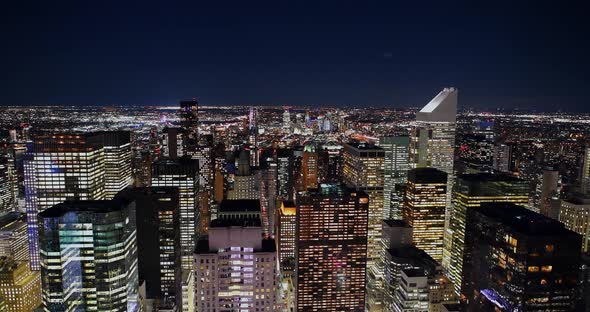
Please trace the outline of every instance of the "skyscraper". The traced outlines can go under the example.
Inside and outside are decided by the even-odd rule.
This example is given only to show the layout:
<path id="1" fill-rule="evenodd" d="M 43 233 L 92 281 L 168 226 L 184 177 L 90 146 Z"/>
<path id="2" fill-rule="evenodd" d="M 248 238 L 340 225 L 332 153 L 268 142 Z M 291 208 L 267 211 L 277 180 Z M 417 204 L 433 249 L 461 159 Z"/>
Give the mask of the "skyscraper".
<path id="1" fill-rule="evenodd" d="M 443 264 L 449 272 L 449 276 L 458 295 L 461 288 L 465 241 L 466 214 L 468 209 L 477 209 L 483 203 L 489 202 L 510 203 L 521 205 L 528 205 L 529 186 L 526 181 L 508 175 L 498 174 L 481 173 L 479 174 L 466 174 L 458 177 L 453 196 L 453 204 L 451 215 L 450 223 L 445 234 L 445 242 L 443 257 Z"/>
<path id="2" fill-rule="evenodd" d="M 296 311 L 353 311 L 358 312 L 365 311 L 365 274 L 366 266 L 368 211 L 369 197 L 365 192 L 347 188 L 343 186 L 323 184 L 317 189 L 311 189 L 298 195 L 297 201 L 296 274 Z"/>
<path id="3" fill-rule="evenodd" d="M 13 178 L 14 173 L 11 167 L 10 162 L 8 157 L 0 157 L 0 213 L 7 213 L 13 211 L 15 208 L 15 200 L 16 200 L 14 191 L 15 187 L 15 181 Z"/>
<path id="4" fill-rule="evenodd" d="M 581 178 L 581 191 L 582 193 L 586 193 L 590 192 L 590 143 L 587 143 L 584 152 L 582 169 Z"/>
<path id="5" fill-rule="evenodd" d="M 27 233 L 27 228 L 26 217 L 17 212 L 13 212 L 0 216 L 0 257 L 7 257 L 12 258 L 16 261 L 21 262 L 29 262 L 29 243 Z"/>
<path id="6" fill-rule="evenodd" d="M 185 133 L 183 137 L 183 142 L 184 150 L 190 153 L 190 152 L 194 151 L 198 142 L 198 125 L 199 119 L 198 115 L 199 105 L 197 99 L 188 100 L 180 101 L 180 117 L 181 127 L 184 129 Z"/>
<path id="7" fill-rule="evenodd" d="M 573 311 L 576 298 L 581 239 L 579 235 L 566 229 L 556 221 L 511 203 L 484 203 L 479 207 L 469 207 L 466 214 L 467 218 L 465 238 L 464 264 L 462 294 L 467 304 L 467 311 L 487 311 L 493 309 L 505 311 Z"/>
<path id="8" fill-rule="evenodd" d="M 0 260 L 0 297 L 4 301 L 5 311 L 16 312 L 30 312 L 37 308 L 42 303 L 41 276 L 40 272 L 31 270 L 28 263 L 13 260 L 15 259 L 2 257 Z"/>
<path id="9" fill-rule="evenodd" d="M 24 162 L 24 180 L 28 231 L 30 246 L 30 255 L 31 267 L 35 270 L 39 270 L 38 228 L 37 213 L 41 212 L 47 208 L 68 200 L 100 200 L 105 198 L 105 165 L 103 139 L 102 135 L 92 134 L 44 134 L 36 137 Z"/>
<path id="10" fill-rule="evenodd" d="M 306 144 L 304 148 L 302 162 L 303 179 L 304 189 L 317 188 L 318 180 L 318 155 L 315 146 L 312 144 Z"/>
<path id="11" fill-rule="evenodd" d="M 279 267 L 283 276 L 288 276 L 292 275 L 295 268 L 295 251 L 296 229 L 296 213 L 297 209 L 294 202 L 290 201 L 282 201 L 277 216 L 277 223 L 276 238 L 278 250 Z"/>
<path id="12" fill-rule="evenodd" d="M 416 125 L 412 130 L 410 152 L 410 161 L 414 167 L 432 167 L 438 169 L 447 173 L 449 181 L 447 189 L 447 204 L 450 204 L 452 186 L 454 163 L 454 156 L 456 129 L 456 116 L 457 110 L 458 90 L 454 88 L 445 88 L 416 114 Z"/>
<path id="13" fill-rule="evenodd" d="M 137 188 L 127 189 L 118 194 L 116 197 L 135 202 L 136 210 L 137 245 L 138 251 L 138 273 L 139 279 L 145 281 L 146 293 L 146 299 L 153 300 L 158 308 L 167 307 L 181 307 L 181 279 L 182 275 L 181 266 L 179 192 L 177 187 L 151 187 L 149 188 Z"/>
<path id="14" fill-rule="evenodd" d="M 409 146 L 410 138 L 407 136 L 391 136 L 387 137 L 380 137 L 378 145 L 385 150 L 384 165 L 384 198 L 383 219 L 402 219 L 402 206 L 403 198 L 399 197 L 396 191 L 396 185 L 400 185 L 405 184 L 407 177 L 407 173 L 409 169 Z"/>
<path id="15" fill-rule="evenodd" d="M 247 148 L 242 148 L 239 155 L 237 172 L 234 178 L 233 186 L 227 193 L 227 199 L 235 200 L 238 199 L 251 199 L 256 200 L 260 198 L 260 178 L 259 171 L 251 169 L 249 158 L 250 152 Z"/>
<path id="16" fill-rule="evenodd" d="M 135 221 L 135 203 L 116 198 L 110 201 L 73 201 L 56 205 L 39 213 L 39 241 L 41 260 L 41 277 L 43 288 L 43 307 L 45 311 L 134 311 L 138 311 L 138 285 L 136 232 Z"/>
<path id="17" fill-rule="evenodd" d="M 540 186 L 539 198 L 538 205 L 539 213 L 545 216 L 558 220 L 559 216 L 559 206 L 560 178 L 559 171 L 549 167 L 544 169 L 542 175 L 542 179 L 539 184 Z"/>
<path id="18" fill-rule="evenodd" d="M 283 114 L 283 122 L 282 126 L 284 130 L 290 130 L 291 126 L 291 122 L 290 113 L 288 109 L 285 109 L 285 110 Z"/>
<path id="19" fill-rule="evenodd" d="M 455 138 L 455 129 L 457 106 L 458 90 L 454 88 L 445 88 L 416 114 L 416 126 L 413 130 L 411 145 L 411 159 L 416 167 L 433 167 L 443 171 L 450 175 L 453 173 Z"/>
<path id="20" fill-rule="evenodd" d="M 119 192 L 132 184 L 131 155 L 131 133 L 128 131 L 112 131 L 108 132 L 100 132 L 104 139 L 105 187 L 105 199 L 112 199 Z"/>
<path id="21" fill-rule="evenodd" d="M 561 200 L 559 212 L 559 220 L 567 229 L 577 233 L 582 236 L 582 251 L 587 254 L 590 249 L 590 199 L 587 195 L 579 194 L 573 194 L 567 199 Z"/>
<path id="22" fill-rule="evenodd" d="M 416 168 L 409 171 L 406 191 L 404 197 L 403 218 L 409 225 L 413 227 L 413 243 L 419 248 L 423 250 L 431 256 L 436 261 L 441 262 L 443 253 L 443 243 L 445 220 L 445 214 L 447 187 L 447 174 L 440 170 L 432 168 Z"/>
<path id="23" fill-rule="evenodd" d="M 224 311 L 242 311 L 246 312 L 263 311 L 276 311 L 277 299 L 278 280 L 276 248 L 274 240 L 270 239 L 262 239 L 262 228 L 260 220 L 260 202 L 253 200 L 223 200 L 222 207 L 231 214 L 220 214 L 219 218 L 212 221 L 208 237 L 201 237 L 197 245 L 194 256 L 196 279 L 195 291 L 196 299 L 196 309 L 203 312 Z M 251 214 L 257 210 L 259 214 Z"/>
<path id="24" fill-rule="evenodd" d="M 177 187 L 179 191 L 180 201 L 180 239 L 182 270 L 192 270 L 193 254 L 196 236 L 196 224 L 199 219 L 197 205 L 198 179 L 198 161 L 185 156 L 174 160 L 170 159 L 162 159 L 157 161 L 152 164 L 152 187 Z"/>
<path id="25" fill-rule="evenodd" d="M 367 275 L 368 281 L 367 290 L 369 294 L 368 303 L 372 309 L 377 309 L 381 304 L 381 294 L 383 286 L 383 268 L 380 262 L 381 242 L 380 244 L 383 214 L 384 161 L 385 151 L 381 148 L 372 144 L 362 143 L 350 143 L 344 145 L 343 162 L 343 180 L 349 186 L 357 190 L 361 190 L 367 193 L 369 197 L 368 249 L 367 254 Z"/>

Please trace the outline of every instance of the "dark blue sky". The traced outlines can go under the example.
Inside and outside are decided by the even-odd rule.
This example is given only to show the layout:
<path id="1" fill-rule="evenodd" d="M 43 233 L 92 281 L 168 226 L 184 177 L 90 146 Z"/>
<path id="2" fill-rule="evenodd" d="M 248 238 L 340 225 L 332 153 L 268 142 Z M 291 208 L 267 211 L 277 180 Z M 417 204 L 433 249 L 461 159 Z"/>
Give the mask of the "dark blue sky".
<path id="1" fill-rule="evenodd" d="M 590 111 L 587 95 L 590 91 L 590 35 L 586 9 L 581 1 L 526 2 L 522 1 L 502 2 L 404 1 L 400 3 L 368 1 L 189 1 L 5 1 L 1 6 L 0 85 L 0 105 L 51 104 L 117 104 L 173 104 L 182 98 L 196 97 L 204 104 L 263 104 L 412 106 L 423 105 L 443 86 L 459 87 L 461 105 L 487 109 L 504 108 L 534 108 L 540 110 Z"/>

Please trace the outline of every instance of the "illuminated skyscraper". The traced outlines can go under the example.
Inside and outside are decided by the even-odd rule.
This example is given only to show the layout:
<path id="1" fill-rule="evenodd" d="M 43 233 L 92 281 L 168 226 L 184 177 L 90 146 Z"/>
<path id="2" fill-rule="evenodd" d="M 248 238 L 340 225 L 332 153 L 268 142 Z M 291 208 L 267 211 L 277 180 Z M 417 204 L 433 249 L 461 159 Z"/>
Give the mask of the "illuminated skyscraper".
<path id="1" fill-rule="evenodd" d="M 351 143 L 344 145 L 343 162 L 343 180 L 349 186 L 357 190 L 361 190 L 367 193 L 369 197 L 369 221 L 368 225 L 367 276 L 368 280 L 367 291 L 369 292 L 368 303 L 371 309 L 378 309 L 381 303 L 381 294 L 383 286 L 383 268 L 380 262 L 381 246 L 381 229 L 383 214 L 384 161 L 385 151 L 381 148 L 372 144 L 360 143 Z"/>
<path id="2" fill-rule="evenodd" d="M 20 262 L 29 262 L 29 245 L 27 233 L 27 228 L 26 217 L 17 212 L 13 212 L 0 216 L 0 257 L 8 257 Z"/>
<path id="3" fill-rule="evenodd" d="M 586 145 L 583 160 L 582 172 L 581 177 L 581 189 L 582 193 L 586 193 L 590 192 L 590 143 Z"/>
<path id="4" fill-rule="evenodd" d="M 304 148 L 302 162 L 303 179 L 304 189 L 317 188 L 318 180 L 318 155 L 316 151 L 315 146 L 311 144 L 307 144 Z"/>
<path id="5" fill-rule="evenodd" d="M 186 131 L 182 128 L 167 127 L 162 130 L 161 149 L 161 155 L 171 159 L 175 159 L 182 156 L 186 154 L 184 148 Z"/>
<path id="6" fill-rule="evenodd" d="M 31 270 L 29 266 L 28 262 L 20 262 L 10 258 L 1 257 L 0 260 L 0 297 L 4 301 L 5 311 L 16 312 L 30 312 L 37 308 L 42 303 L 41 276 L 40 272 Z"/>
<path id="7" fill-rule="evenodd" d="M 128 131 L 114 131 L 110 132 L 100 132 L 104 139 L 105 187 L 105 199 L 112 199 L 119 192 L 132 184 L 131 153 L 131 133 Z"/>
<path id="8" fill-rule="evenodd" d="M 443 259 L 443 264 L 449 272 L 449 276 L 458 295 L 461 288 L 461 280 L 463 268 L 465 241 L 466 214 L 468 209 L 478 209 L 482 203 L 490 202 L 493 203 L 512 203 L 525 206 L 528 204 L 529 186 L 527 182 L 509 175 L 482 173 L 480 174 L 466 174 L 458 177 L 453 196 L 453 204 L 451 215 L 450 224 L 445 233 L 445 237 Z"/>
<path id="9" fill-rule="evenodd" d="M 280 149 L 276 151 L 277 167 L 277 177 L 278 175 L 277 184 L 277 197 L 283 200 L 292 200 L 294 191 L 293 180 L 294 182 L 292 160 L 293 157 L 291 149 Z"/>
<path id="10" fill-rule="evenodd" d="M 221 206 L 228 214 L 220 213 L 220 217 L 211 222 L 208 237 L 201 237 L 198 242 L 194 256 L 196 279 L 195 291 L 197 311 L 202 312 L 227 311 L 242 311 L 246 312 L 265 311 L 276 311 L 277 301 L 278 278 L 276 248 L 274 240 L 270 239 L 262 239 L 263 232 L 260 220 L 260 205 L 258 201 L 252 200 L 224 200 Z M 257 210 L 258 214 L 251 214 Z"/>
<path id="11" fill-rule="evenodd" d="M 194 151 L 198 142 L 198 121 L 199 123 L 198 114 L 198 103 L 196 99 L 180 101 L 180 118 L 181 126 L 184 130 L 185 134 L 183 137 L 183 144 L 185 152 L 190 152 Z"/>
<path id="12" fill-rule="evenodd" d="M 152 164 L 152 187 L 178 187 L 180 198 L 180 241 L 182 266 L 183 270 L 193 270 L 192 257 L 195 244 L 196 232 L 196 225 L 199 218 L 197 206 L 198 178 L 198 161 L 185 156 L 175 160 L 169 159 L 162 159 Z"/>
<path id="13" fill-rule="evenodd" d="M 279 267 L 283 276 L 287 276 L 292 275 L 295 268 L 295 251 L 296 229 L 296 213 L 297 209 L 294 202 L 290 201 L 283 201 L 277 215 L 277 223 L 276 238 L 278 249 Z"/>
<path id="14" fill-rule="evenodd" d="M 297 202 L 296 273 L 296 311 L 300 312 L 309 311 L 349 311 L 360 312 L 365 311 L 365 279 L 367 243 L 368 210 L 369 198 L 365 192 L 347 188 L 343 186 L 323 184 L 317 189 L 311 189 L 298 195 Z"/>
<path id="15" fill-rule="evenodd" d="M 25 179 L 24 180 L 28 231 L 30 246 L 30 255 L 31 267 L 35 270 L 39 270 L 38 226 L 37 219 L 37 214 L 45 209 L 68 200 L 100 200 L 105 198 L 105 159 L 102 135 L 92 134 L 46 134 L 35 137 L 29 153 L 23 163 Z"/>
<path id="16" fill-rule="evenodd" d="M 445 88 L 416 114 L 416 124 L 412 131 L 410 146 L 410 161 L 414 167 L 430 167 L 438 169 L 447 173 L 449 181 L 447 189 L 447 203 L 450 204 L 453 176 L 456 127 L 456 116 L 457 110 L 458 90 L 454 88 Z"/>
<path id="17" fill-rule="evenodd" d="M 442 262 L 444 229 L 445 223 L 445 214 L 447 187 L 447 174 L 440 170 L 432 168 L 417 168 L 409 171 L 406 191 L 404 197 L 403 218 L 409 225 L 413 227 L 413 243 L 419 248 L 423 250 L 438 262 Z"/>
<path id="18" fill-rule="evenodd" d="M 582 251 L 586 253 L 590 252 L 590 198 L 582 194 L 575 194 L 565 200 L 561 200 L 561 203 L 559 213 L 559 221 L 564 224 L 566 228 L 582 236 Z"/>
<path id="19" fill-rule="evenodd" d="M 443 171 L 450 175 L 452 174 L 454 160 L 455 130 L 458 90 L 454 88 L 445 88 L 416 114 L 416 126 L 413 131 L 410 156 L 412 161 L 416 167 L 433 167 Z"/>
<path id="20" fill-rule="evenodd" d="M 39 241 L 41 260 L 41 277 L 43 288 L 43 307 L 45 311 L 138 311 L 138 267 L 135 219 L 135 203 L 116 198 L 110 201 L 73 201 L 56 205 L 39 213 Z"/>
<path id="21" fill-rule="evenodd" d="M 556 221 L 511 203 L 484 203 L 479 207 L 468 207 L 466 215 L 465 248 L 464 253 L 462 297 L 466 303 L 468 311 L 545 311 L 574 311 L 580 258 L 581 239 L 579 235 L 566 229 Z"/>
<path id="22" fill-rule="evenodd" d="M 285 109 L 284 113 L 283 114 L 283 122 L 282 126 L 284 130 L 290 130 L 291 126 L 291 122 L 290 113 L 288 109 Z"/>
<path id="23" fill-rule="evenodd" d="M 15 207 L 15 181 L 13 178 L 14 173 L 8 157 L 0 157 L 0 214 L 9 212 L 14 211 Z"/>
<path id="24" fill-rule="evenodd" d="M 181 297 L 181 281 L 182 273 L 181 266 L 180 237 L 179 190 L 175 187 L 152 187 L 148 188 L 135 188 L 127 189 L 116 196 L 129 201 L 135 202 L 136 212 L 136 218 L 138 258 L 138 275 L 140 280 L 145 281 L 146 293 L 146 299 L 155 300 L 158 307 L 180 306 L 182 304 Z"/>
<path id="25" fill-rule="evenodd" d="M 405 184 L 407 177 L 407 173 L 410 167 L 409 160 L 409 146 L 410 138 L 407 136 L 393 136 L 389 137 L 383 137 L 379 138 L 379 146 L 385 151 L 384 164 L 384 198 L 383 219 L 402 219 L 402 208 L 403 198 L 399 197 L 396 191 L 396 185 L 400 185 Z"/>
<path id="26" fill-rule="evenodd" d="M 202 235 L 206 234 L 210 220 L 210 212 L 213 199 L 213 185 L 214 181 L 213 172 L 213 153 L 211 145 L 199 145 L 193 153 L 191 157 L 194 159 L 198 160 L 199 168 L 199 180 L 198 203 L 199 215 L 200 217 L 198 227 L 198 232 Z"/>

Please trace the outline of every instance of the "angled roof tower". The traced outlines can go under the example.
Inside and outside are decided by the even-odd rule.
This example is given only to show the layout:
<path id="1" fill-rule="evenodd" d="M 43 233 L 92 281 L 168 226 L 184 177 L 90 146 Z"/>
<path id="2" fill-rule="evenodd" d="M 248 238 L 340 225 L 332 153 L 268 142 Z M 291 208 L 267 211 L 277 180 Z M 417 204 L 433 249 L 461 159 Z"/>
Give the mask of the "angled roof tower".
<path id="1" fill-rule="evenodd" d="M 458 94 L 458 89 L 452 87 L 450 88 L 445 88 L 437 95 L 425 106 L 416 114 L 416 120 L 420 122 L 456 122 Z"/>

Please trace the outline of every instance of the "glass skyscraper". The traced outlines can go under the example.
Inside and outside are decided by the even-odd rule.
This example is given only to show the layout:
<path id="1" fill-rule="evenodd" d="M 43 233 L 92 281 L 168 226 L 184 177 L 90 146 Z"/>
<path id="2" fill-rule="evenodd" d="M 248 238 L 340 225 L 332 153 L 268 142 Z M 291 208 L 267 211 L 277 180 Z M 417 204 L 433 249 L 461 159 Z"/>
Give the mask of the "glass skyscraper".
<path id="1" fill-rule="evenodd" d="M 135 203 L 120 199 L 115 199 L 110 201 L 73 201 L 55 205 L 39 213 L 39 244 L 41 260 L 41 271 L 43 290 L 43 307 L 45 311 L 138 311 L 138 264 L 136 238 Z"/>

